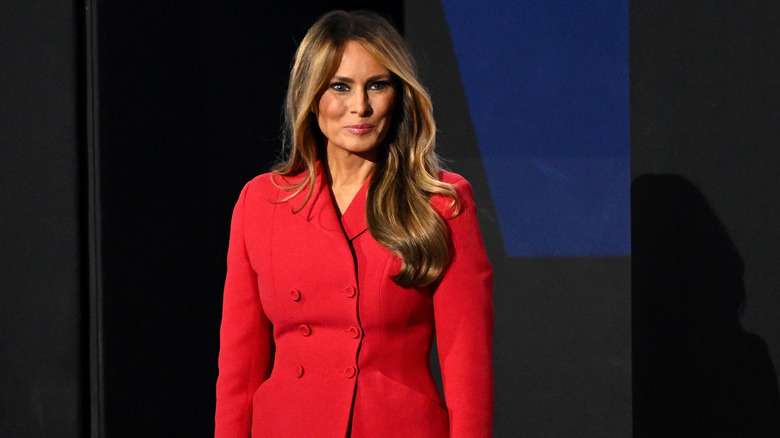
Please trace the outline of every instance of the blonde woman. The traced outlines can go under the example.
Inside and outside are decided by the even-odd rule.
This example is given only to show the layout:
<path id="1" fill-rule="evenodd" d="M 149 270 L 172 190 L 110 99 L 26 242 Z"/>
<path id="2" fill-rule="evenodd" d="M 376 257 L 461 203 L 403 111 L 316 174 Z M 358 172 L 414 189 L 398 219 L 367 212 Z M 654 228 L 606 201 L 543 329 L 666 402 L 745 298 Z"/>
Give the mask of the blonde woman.
<path id="1" fill-rule="evenodd" d="M 273 170 L 250 181 L 240 194 L 232 220 L 224 298 L 217 388 L 216 437 L 313 438 L 479 438 L 491 436 L 493 405 L 491 350 L 493 325 L 492 272 L 479 231 L 470 185 L 461 176 L 441 170 L 434 152 L 435 129 L 430 98 L 418 80 L 414 62 L 401 36 L 387 21 L 374 13 L 334 11 L 320 18 L 307 33 L 296 53 L 286 100 L 286 159 Z M 432 380 L 429 354 L 435 333 L 443 380 L 444 400 Z"/>

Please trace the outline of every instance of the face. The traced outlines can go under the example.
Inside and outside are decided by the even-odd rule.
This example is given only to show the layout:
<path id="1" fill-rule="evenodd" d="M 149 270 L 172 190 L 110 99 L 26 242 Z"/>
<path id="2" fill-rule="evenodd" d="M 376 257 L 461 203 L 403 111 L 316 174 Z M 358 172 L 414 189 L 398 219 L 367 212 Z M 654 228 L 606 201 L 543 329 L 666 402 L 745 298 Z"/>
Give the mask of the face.
<path id="1" fill-rule="evenodd" d="M 374 158 L 378 150 L 377 146 L 385 139 L 390 126 L 396 95 L 390 71 L 356 41 L 348 41 L 345 45 L 340 63 L 337 70 L 317 103 L 317 120 L 320 129 L 327 139 L 327 152 L 330 158 L 336 154 L 354 154 L 370 159 Z"/>

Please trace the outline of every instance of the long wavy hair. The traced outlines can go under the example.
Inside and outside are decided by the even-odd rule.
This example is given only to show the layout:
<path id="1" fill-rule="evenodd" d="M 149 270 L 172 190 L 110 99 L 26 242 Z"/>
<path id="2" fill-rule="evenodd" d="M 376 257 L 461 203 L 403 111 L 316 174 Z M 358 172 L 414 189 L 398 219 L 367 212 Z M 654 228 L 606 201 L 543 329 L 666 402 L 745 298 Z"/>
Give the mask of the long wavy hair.
<path id="1" fill-rule="evenodd" d="M 398 284 L 405 287 L 421 287 L 431 284 L 441 276 L 449 260 L 449 239 L 443 219 L 430 203 L 431 196 L 437 194 L 449 197 L 452 201 L 451 213 L 457 216 L 461 204 L 452 186 L 439 180 L 440 165 L 434 150 L 436 130 L 430 96 L 418 79 L 417 68 L 404 40 L 390 23 L 378 14 L 364 11 L 333 11 L 324 15 L 313 24 L 298 47 L 291 72 L 286 100 L 284 141 L 285 158 L 275 166 L 274 172 L 284 177 L 304 173 L 304 177 L 293 184 L 283 177 L 280 187 L 291 192 L 290 199 L 306 190 L 303 206 L 310 200 L 314 189 L 316 160 L 322 159 L 326 139 L 319 129 L 314 111 L 320 97 L 338 68 L 345 42 L 356 41 L 390 71 L 397 91 L 395 108 L 389 132 L 380 147 L 379 159 L 368 187 L 366 211 L 368 228 L 375 240 L 403 260 L 400 272 L 391 277 Z"/>

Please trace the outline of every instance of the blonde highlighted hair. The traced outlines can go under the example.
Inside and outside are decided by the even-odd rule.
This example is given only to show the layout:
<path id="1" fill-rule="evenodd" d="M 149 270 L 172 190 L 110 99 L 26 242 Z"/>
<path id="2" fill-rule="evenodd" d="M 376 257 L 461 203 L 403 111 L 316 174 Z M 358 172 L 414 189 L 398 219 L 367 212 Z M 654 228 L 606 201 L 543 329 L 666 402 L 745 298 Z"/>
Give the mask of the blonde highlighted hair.
<path id="1" fill-rule="evenodd" d="M 436 129 L 430 95 L 419 82 L 415 63 L 403 39 L 392 25 L 378 14 L 364 11 L 332 11 L 319 18 L 309 30 L 297 50 L 289 81 L 285 109 L 285 142 L 286 158 L 273 169 L 278 175 L 287 176 L 305 172 L 302 180 L 281 187 L 292 192 L 290 198 L 306 190 L 305 203 L 309 201 L 314 189 L 316 160 L 323 158 L 325 140 L 312 110 L 338 68 L 346 41 L 356 41 L 390 71 L 397 91 L 391 130 L 380 147 L 380 157 L 368 187 L 366 214 L 369 231 L 377 241 L 403 260 L 401 271 L 392 277 L 395 282 L 406 287 L 428 286 L 441 276 L 449 260 L 449 239 L 443 219 L 430 203 L 430 196 L 438 194 L 452 198 L 452 213 L 457 214 L 461 206 L 453 187 L 439 180 L 440 167 L 434 150 Z"/>

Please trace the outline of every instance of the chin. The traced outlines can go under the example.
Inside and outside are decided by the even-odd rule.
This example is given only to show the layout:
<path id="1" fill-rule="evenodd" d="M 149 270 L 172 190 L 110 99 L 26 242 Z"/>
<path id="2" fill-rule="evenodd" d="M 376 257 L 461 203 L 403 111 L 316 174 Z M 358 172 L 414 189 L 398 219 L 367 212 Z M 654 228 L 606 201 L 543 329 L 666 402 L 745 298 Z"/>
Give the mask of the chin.
<path id="1" fill-rule="evenodd" d="M 345 148 L 350 152 L 357 154 L 362 153 L 366 153 L 371 152 L 377 149 L 379 142 L 373 141 L 365 141 L 361 142 L 353 143 Z"/>

